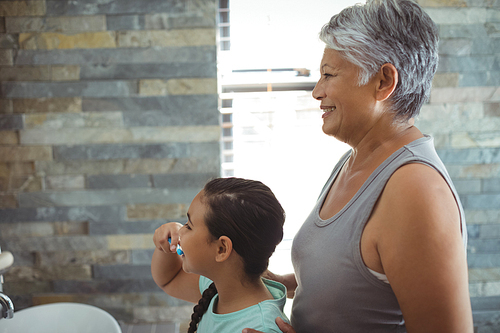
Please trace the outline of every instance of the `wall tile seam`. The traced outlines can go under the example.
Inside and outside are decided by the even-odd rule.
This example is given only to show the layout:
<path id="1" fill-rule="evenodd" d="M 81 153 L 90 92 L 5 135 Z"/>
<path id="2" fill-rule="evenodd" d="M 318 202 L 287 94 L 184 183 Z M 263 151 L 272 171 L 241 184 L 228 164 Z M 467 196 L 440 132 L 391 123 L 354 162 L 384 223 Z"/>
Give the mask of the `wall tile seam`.
<path id="1" fill-rule="evenodd" d="M 141 293 L 143 292 L 122 292 L 121 295 L 123 297 L 131 297 L 129 296 L 135 297 L 142 296 L 147 297 L 147 299 L 152 296 L 156 298 L 161 295 L 167 299 L 176 299 L 166 294 L 160 289 L 155 290 L 157 291 Z M 106 293 L 92 294 L 82 294 L 78 293 L 72 294 L 68 292 L 69 293 L 65 293 L 65 295 L 73 295 L 77 297 L 82 297 L 86 299 L 101 299 L 102 297 L 106 297 Z M 55 295 L 61 295 L 61 293 L 57 293 L 59 294 L 52 294 Z M 148 304 L 144 304 L 143 306 L 148 306 Z M 168 304 L 164 306 L 168 308 Z M 44 294 L 49 295 L 49 292 Z M 42 296 L 34 296 L 37 297 L 44 297 Z M 163 308 L 163 305 L 159 306 Z M 115 295 L 118 296 L 120 295 Z M 183 302 L 185 301 L 180 301 Z"/>
<path id="2" fill-rule="evenodd" d="M 142 144 L 138 143 L 132 144 L 105 144 L 95 145 L 53 146 L 54 161 L 92 160 L 96 161 L 100 160 L 129 159 L 133 160 L 142 159 L 153 159 L 153 160 L 170 158 L 179 159 L 193 157 L 202 158 L 219 147 L 219 142 L 199 142 L 195 143 L 185 142 L 153 144 Z M 119 152 L 116 148 L 120 148 Z M 0 147 L 0 153 L 2 152 Z"/>
<path id="3" fill-rule="evenodd" d="M 5 19 L 6 33 L 44 32 L 69 33 L 107 31 L 106 26 L 106 15 L 82 15 L 80 16 L 64 16 L 52 17 L 48 16 L 40 17 L 20 16 L 14 17 L 6 17 Z M 23 29 L 22 28 L 19 23 L 28 23 L 36 26 L 36 29 L 30 30 L 29 28 Z M 75 28 L 75 23 L 86 23 L 86 25 L 91 27 L 85 28 L 79 28 L 82 30 L 71 30 Z M 66 28 L 63 26 L 65 22 L 74 24 L 71 26 Z M 102 26 L 94 27 L 100 23 Z M 52 30 L 43 30 L 47 28 Z"/>
<path id="4" fill-rule="evenodd" d="M 29 99 L 42 98 L 48 96 L 58 98 L 80 97 L 85 98 L 127 97 L 164 96 L 170 96 L 215 95 L 216 86 L 210 87 L 200 90 L 196 86 L 189 92 L 189 87 L 184 89 L 176 90 L 175 87 L 183 87 L 180 85 L 172 85 L 172 92 L 162 90 L 161 93 L 150 95 L 141 92 L 141 86 L 140 79 L 129 79 L 127 80 L 107 80 L 69 81 L 65 82 L 59 81 L 40 82 L 28 81 L 8 81 L 0 82 L 1 89 L 0 98 L 13 99 Z M 217 80 L 211 78 L 208 80 Z M 170 79 L 174 81 L 179 79 Z"/>
<path id="5" fill-rule="evenodd" d="M 5 145 L 12 146 L 19 145 L 19 135 L 18 130 L 0 130 L 0 147 L 1 145 Z"/>
<path id="6" fill-rule="evenodd" d="M 11 277 L 14 275 L 25 275 L 26 273 L 37 274 L 43 273 L 47 271 L 52 268 L 54 269 L 58 269 L 57 273 L 64 273 L 65 270 L 72 273 L 77 272 L 81 272 L 82 269 L 87 270 L 94 265 L 87 263 L 67 263 L 61 264 L 55 263 L 50 265 L 42 266 L 37 265 L 34 263 L 31 265 L 17 265 L 12 267 L 5 275 L 7 277 Z M 40 276 L 39 280 L 43 279 L 46 277 Z M 108 266 L 113 266 L 112 264 L 108 264 Z M 30 279 L 30 277 L 26 277 L 25 279 Z M 74 281 L 74 278 L 70 279 Z M 125 265 L 126 264 L 120 264 Z"/>
<path id="7" fill-rule="evenodd" d="M 500 42 L 493 41 L 493 39 L 483 39 L 487 43 L 484 49 L 478 49 L 475 44 L 478 43 L 477 38 L 470 37 L 472 38 L 443 38 L 440 40 L 439 51 L 439 57 L 447 57 L 449 58 L 454 57 L 458 58 L 465 57 L 471 59 L 487 56 L 496 56 L 494 42 L 500 45 Z M 468 68 L 463 67 L 461 72 L 465 72 Z M 494 64 L 491 69 L 495 70 Z"/>
<path id="8" fill-rule="evenodd" d="M 500 33 L 497 37 L 497 33 L 488 31 L 492 23 L 488 22 L 486 23 L 474 23 L 466 24 L 468 23 L 454 24 L 439 24 L 438 26 L 440 39 L 447 38 L 473 38 L 477 37 L 488 38 L 495 38 L 500 37 Z"/>
<path id="9" fill-rule="evenodd" d="M 24 118 L 24 126 L 23 130 L 42 129 L 46 129 L 50 130 L 66 128 L 124 128 L 123 113 L 114 111 L 105 112 L 101 111 L 95 112 L 70 112 L 64 113 L 42 112 L 34 114 L 23 114 Z"/>
<path id="10" fill-rule="evenodd" d="M 0 33 L 0 40 L 1 48 L 4 49 L 10 49 L 17 50 L 20 48 L 19 39 L 19 33 L 10 33 L 4 32 L 6 33 Z"/>
<path id="11" fill-rule="evenodd" d="M 109 160 L 75 160 L 40 162 L 35 162 L 36 166 L 36 172 L 40 172 L 47 176 L 59 176 L 80 174 L 84 173 L 88 175 L 108 174 L 117 175 L 140 174 L 150 174 L 171 175 L 184 174 L 187 172 L 195 173 L 204 172 L 209 172 L 210 170 L 202 170 L 189 168 L 188 165 L 196 165 L 202 162 L 194 157 L 188 157 L 186 158 L 160 158 L 156 159 L 150 158 L 133 159 L 125 158 Z M 25 173 L 31 175 L 31 171 Z M 182 168 L 178 169 L 179 165 Z"/>
<path id="12" fill-rule="evenodd" d="M 16 194 L 24 192 L 29 193 L 43 191 L 45 190 L 44 181 L 43 177 L 38 176 L 34 175 L 27 175 L 29 176 L 15 177 L 0 177 L 0 184 L 4 179 L 5 183 L 0 185 L 0 193 L 11 194 Z"/>
<path id="13" fill-rule="evenodd" d="M 488 281 L 474 282 L 469 283 L 469 285 L 482 285 L 495 283 L 494 284 L 500 283 L 500 281 L 498 280 L 492 280 L 494 281 L 486 280 Z M 500 296 L 500 290 L 498 295 L 489 295 L 492 296 Z"/>
<path id="14" fill-rule="evenodd" d="M 492 223 L 490 224 L 469 224 L 467 229 L 470 240 L 485 240 L 496 241 L 500 242 L 500 227 L 499 223 Z"/>
<path id="15" fill-rule="evenodd" d="M 210 95 L 178 95 L 156 96 L 137 96 L 129 97 L 125 99 L 112 97 L 86 97 L 82 98 L 82 112 L 95 111 L 123 111 L 124 115 L 134 112 L 170 112 L 178 110 L 180 108 L 186 112 L 189 111 L 200 110 L 218 112 L 217 106 L 218 94 L 212 94 Z"/>
<path id="16" fill-rule="evenodd" d="M 444 8 L 434 8 L 426 7 L 424 9 L 434 22 L 439 25 L 444 24 L 461 24 L 466 23 L 473 24 L 493 22 L 498 22 L 495 18 L 499 16 L 500 12 L 497 8 L 479 7 L 457 8 L 458 7 Z"/>
<path id="17" fill-rule="evenodd" d="M 20 82 L 43 81 L 47 82 L 56 81 L 80 81 L 80 65 L 15 65 L 5 68 L 0 74 L 0 82 Z M 68 70 L 69 75 L 65 77 L 63 71 Z M 5 74 L 5 69 L 9 70 L 7 74 Z"/>
<path id="18" fill-rule="evenodd" d="M 192 182 L 185 185 L 180 186 L 177 184 L 171 182 L 172 175 L 151 173 L 147 174 L 111 174 L 101 173 L 97 175 L 88 175 L 90 174 L 81 175 L 81 177 L 85 179 L 85 189 L 116 189 L 136 187 L 134 183 L 145 184 L 141 187 L 162 188 L 169 188 L 173 189 L 181 187 L 183 188 L 193 186 Z M 199 181 L 194 185 L 202 188 L 206 181 L 211 178 L 214 174 L 206 173 L 189 173 L 189 178 L 194 178 L 196 177 L 203 178 L 203 181 Z M 185 177 L 187 174 L 179 174 L 173 177 L 178 178 Z M 47 176 L 46 179 L 54 176 Z M 133 186 L 128 186 L 129 183 Z M 73 174 L 71 177 L 75 177 Z"/>
<path id="19" fill-rule="evenodd" d="M 462 202 L 464 209 L 470 208 L 475 209 L 491 209 L 496 208 L 500 206 L 500 192 L 489 194 L 469 194 L 459 195 Z"/>
<path id="20" fill-rule="evenodd" d="M 454 181 L 457 180 L 466 180 L 471 179 L 470 176 L 465 176 L 461 177 L 457 176 L 453 176 L 451 177 Z M 486 176 L 483 178 L 478 178 L 481 179 L 490 179 L 491 177 L 492 176 Z M 471 176 L 474 177 L 476 180 L 478 176 L 477 176 Z M 464 167 L 460 165 L 459 167 Z M 496 175 L 492 177 L 494 177 L 498 176 Z M 490 165 L 488 164 L 483 164 L 486 165 Z M 470 165 L 465 166 L 467 167 Z M 448 166 L 447 167 L 448 169 Z"/>
<path id="21" fill-rule="evenodd" d="M 46 0 L 30 0 L 28 1 L 5 1 L 4 6 L 1 7 L 0 16 L 6 17 L 13 16 L 32 16 L 36 17 L 45 16 L 47 12 L 46 9 Z M 24 4 L 24 8 L 22 7 Z"/>
<path id="22" fill-rule="evenodd" d="M 161 64 L 157 63 L 143 62 L 145 63 L 115 64 L 106 66 L 103 69 L 99 68 L 102 64 L 80 65 L 80 80 L 94 80 L 99 79 L 103 80 L 112 79 L 124 80 L 133 78 L 138 79 L 161 79 L 165 80 L 182 78 L 187 79 L 194 79 L 217 78 L 217 71 L 215 67 L 207 63 L 199 62 L 174 62 Z"/>
<path id="23" fill-rule="evenodd" d="M 480 266 L 474 266 L 473 269 L 481 269 L 481 268 L 485 269 L 489 269 L 500 268 L 499 265 L 491 265 L 485 266 L 487 265 L 484 265 Z M 493 253 L 486 255 L 490 257 L 495 255 L 497 252 L 495 253 Z M 472 283 L 474 283 L 472 280 L 469 285 L 470 287 Z"/>
<path id="24" fill-rule="evenodd" d="M 438 66 L 437 73 L 443 73 L 458 72 L 461 74 L 467 74 L 479 72 L 494 72 L 498 71 L 498 64 L 496 63 L 498 56 L 494 54 L 489 53 L 482 55 L 478 54 L 474 54 L 459 56 L 450 55 L 444 54 L 440 55 L 440 61 Z"/>
<path id="25" fill-rule="evenodd" d="M 118 205 L 145 204 L 185 204 L 189 203 L 199 190 L 199 188 L 174 189 L 166 187 L 167 188 L 148 188 L 104 189 L 94 189 L 63 191 L 55 191 L 21 192 L 18 195 L 18 203 L 20 208 L 25 208 L 52 207 L 56 208 L 80 206 L 101 206 Z"/>
<path id="26" fill-rule="evenodd" d="M 213 20 L 193 16 L 177 17 L 169 17 L 165 18 L 170 22 L 161 22 L 159 23 L 154 21 L 156 15 L 136 15 L 127 22 L 117 22 L 110 18 L 111 15 L 107 15 L 107 31 L 133 31 L 156 30 L 161 30 L 184 29 L 207 28 L 215 29 L 215 19 Z M 196 25 L 192 27 L 181 21 L 184 19 L 187 20 L 196 20 Z M 130 15 L 117 15 L 114 17 L 121 17 L 126 18 Z M 156 27 L 160 25 L 160 28 Z"/>
<path id="27" fill-rule="evenodd" d="M 0 49 L 0 68 L 3 67 L 13 66 L 14 62 L 14 59 L 17 53 L 17 50 L 11 49 Z"/>
<path id="28" fill-rule="evenodd" d="M 467 253 L 469 268 L 480 269 L 495 268 L 500 267 L 500 262 L 497 260 L 490 260 L 495 259 L 495 255 L 499 252 L 497 248 L 491 249 L 486 249 L 476 248 L 472 246 L 468 248 Z M 476 241 L 482 242 L 486 242 L 491 241 L 487 239 L 483 240 L 478 240 Z M 476 239 L 472 239 L 472 241 Z"/>
<path id="29" fill-rule="evenodd" d="M 205 46 L 171 46 L 154 48 L 144 47 L 105 49 L 83 49 L 77 50 L 73 49 L 59 50 L 18 50 L 15 63 L 19 65 L 24 64 L 30 65 L 35 64 L 66 64 L 81 65 L 106 63 L 113 64 L 139 64 L 144 62 L 162 64 L 176 62 L 182 63 L 187 62 L 214 63 L 216 60 L 216 44 Z M 0 60 L 4 60 L 6 65 L 12 66 L 13 50 L 0 50 Z"/>
<path id="30" fill-rule="evenodd" d="M 500 86 L 493 86 L 489 87 L 469 87 L 447 88 L 434 88 L 431 92 L 430 101 L 426 104 L 431 106 L 436 105 L 440 105 L 444 103 L 466 103 L 481 102 L 485 103 L 492 102 L 496 102 L 500 101 Z"/>
<path id="31" fill-rule="evenodd" d="M 59 98 L 78 97 L 125 97 L 138 96 L 136 80 L 111 80 L 107 81 L 98 81 L 84 82 L 80 81 L 68 82 L 37 82 L 27 81 L 17 82 L 9 81 L 0 83 L 2 89 L 0 97 L 14 98 L 18 99 L 29 98 L 42 98 L 47 96 Z"/>
<path id="32" fill-rule="evenodd" d="M 56 113 L 60 112 L 65 113 L 78 113 L 82 112 L 82 97 L 57 98 L 44 97 L 40 98 L 22 99 L 16 98 L 0 98 L 0 103 L 5 104 L 7 109 L 6 114 L 36 114 L 40 112 L 45 113 Z"/>
<path id="33" fill-rule="evenodd" d="M 14 130 L 17 131 L 24 129 L 24 115 L 20 114 L 10 114 L 4 115 L 0 114 L 0 131 Z"/>
<path id="34" fill-rule="evenodd" d="M 470 272 L 468 273 L 473 273 L 474 275 L 478 275 L 482 273 L 497 273 L 498 275 L 499 280 L 500 278 L 500 267 L 496 267 L 498 268 L 472 268 L 468 270 Z"/>
<path id="35" fill-rule="evenodd" d="M 131 6 L 130 1 L 121 1 L 113 6 L 106 6 L 107 3 L 99 7 L 90 7 L 86 6 L 86 3 L 81 4 L 68 1 L 70 6 L 65 6 L 61 5 L 62 1 L 46 0 L 47 4 L 47 9 L 46 16 L 61 16 L 94 15 L 98 14 L 107 15 L 141 15 L 158 13 L 181 14 L 188 12 L 193 12 L 187 6 L 187 2 L 179 2 L 182 4 L 180 7 L 178 1 L 163 1 L 160 3 L 152 1 L 143 1 L 139 7 Z M 208 8 L 203 9 L 199 10 L 196 10 L 204 13 Z M 215 11 L 212 12 L 215 16 Z"/>
<path id="36" fill-rule="evenodd" d="M 500 240 L 500 236 L 497 235 L 496 237 L 487 235 L 486 233 L 491 232 L 491 230 L 488 230 L 484 231 L 479 231 L 480 233 L 479 235 L 475 237 L 471 237 L 471 239 L 474 239 L 479 241 L 483 241 L 487 240 L 499 242 Z M 494 226 L 498 227 L 498 223 Z M 498 233 L 496 229 L 495 232 L 497 232 Z M 483 253 L 485 252 L 480 252 Z"/>
<path id="37" fill-rule="evenodd" d="M 21 207 L 4 209 L 0 209 L 0 223 L 8 223 L 27 222 L 31 223 L 44 222 L 73 221 L 79 222 L 84 221 L 103 221 L 109 219 L 127 221 L 127 206 L 123 204 L 116 205 L 92 206 L 76 206 L 54 207 L 37 207 L 25 208 Z"/>
<path id="38" fill-rule="evenodd" d="M 204 46 L 215 45 L 215 29 L 175 29 L 170 30 L 112 31 L 85 32 L 72 34 L 67 34 L 51 32 L 41 32 L 19 33 L 18 43 L 21 50 L 57 50 L 80 49 L 102 49 L 125 48 L 173 46 Z M 187 39 L 183 34 L 194 35 L 200 37 L 196 39 Z M 198 30 L 194 34 L 193 30 Z"/>
<path id="39" fill-rule="evenodd" d="M 447 8 L 454 8 L 458 9 L 469 8 L 495 8 L 495 0 L 478 0 L 480 1 L 473 0 L 451 1 L 437 1 L 421 0 L 417 0 L 417 3 L 425 9 L 440 8 L 446 9 Z"/>
<path id="40" fill-rule="evenodd" d="M 53 160 L 53 147 L 49 145 L 37 146 L 33 146 L 31 145 L 27 146 L 21 145 L 23 146 L 0 146 L 0 161 L 2 158 L 4 162 L 21 162 L 44 161 Z"/>
<path id="41" fill-rule="evenodd" d="M 479 225 L 486 224 L 493 224 L 500 223 L 500 209 L 492 209 L 488 210 L 482 209 L 465 209 L 465 213 L 466 217 L 468 223 Z"/>

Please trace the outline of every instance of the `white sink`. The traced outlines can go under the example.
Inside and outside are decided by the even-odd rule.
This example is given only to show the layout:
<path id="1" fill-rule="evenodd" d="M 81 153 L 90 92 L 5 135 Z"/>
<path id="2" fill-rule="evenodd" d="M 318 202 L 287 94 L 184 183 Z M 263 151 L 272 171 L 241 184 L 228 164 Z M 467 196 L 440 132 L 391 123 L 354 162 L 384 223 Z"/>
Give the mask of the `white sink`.
<path id="1" fill-rule="evenodd" d="M 0 252 L 0 274 L 4 273 L 4 271 L 6 271 L 13 265 L 14 259 L 14 258 L 11 252 L 6 251 L 4 252 Z"/>
<path id="2" fill-rule="evenodd" d="M 13 319 L 0 319 L 0 333 L 121 333 L 121 329 L 118 323 L 110 314 L 103 310 L 94 306 L 77 303 L 53 303 L 51 304 L 41 305 L 28 308 L 15 312 Z"/>

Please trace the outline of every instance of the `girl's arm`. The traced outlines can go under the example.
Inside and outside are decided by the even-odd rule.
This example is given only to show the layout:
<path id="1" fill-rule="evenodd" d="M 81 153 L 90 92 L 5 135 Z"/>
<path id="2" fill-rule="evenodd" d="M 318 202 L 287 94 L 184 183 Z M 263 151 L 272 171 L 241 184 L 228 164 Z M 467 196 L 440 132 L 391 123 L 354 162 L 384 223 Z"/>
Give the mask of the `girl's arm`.
<path id="1" fill-rule="evenodd" d="M 153 240 L 156 248 L 153 254 L 151 265 L 151 273 L 156 284 L 164 291 L 171 296 L 177 298 L 194 303 L 198 302 L 201 297 L 199 289 L 199 275 L 187 273 L 182 269 L 182 259 L 176 252 L 177 243 L 179 238 L 178 231 L 182 226 L 180 223 L 172 222 L 161 226 L 154 232 Z M 171 244 L 169 244 L 168 238 L 171 238 Z"/>

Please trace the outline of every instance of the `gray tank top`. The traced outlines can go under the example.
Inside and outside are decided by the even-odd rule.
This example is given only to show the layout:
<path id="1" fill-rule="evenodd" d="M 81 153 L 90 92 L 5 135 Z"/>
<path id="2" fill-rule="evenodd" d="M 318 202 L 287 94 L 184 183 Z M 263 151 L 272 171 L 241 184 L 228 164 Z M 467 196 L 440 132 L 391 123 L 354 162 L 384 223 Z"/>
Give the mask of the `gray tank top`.
<path id="1" fill-rule="evenodd" d="M 292 308 L 291 321 L 297 333 L 314 332 L 334 332 L 338 333 L 369 332 L 406 332 L 404 321 L 399 305 L 390 285 L 376 278 L 364 264 L 361 256 L 360 243 L 362 232 L 375 204 L 391 175 L 400 167 L 409 163 L 420 163 L 428 165 L 438 171 L 450 186 L 459 208 L 464 247 L 468 241 L 463 210 L 458 195 L 444 166 L 435 151 L 432 137 L 425 136 L 403 147 L 394 153 L 377 168 L 348 203 L 341 211 L 328 220 L 322 220 L 319 216 L 320 209 L 336 176 L 352 152 L 345 154 L 334 169 L 321 194 L 314 208 L 295 237 L 292 246 L 292 260 L 298 284 Z"/>

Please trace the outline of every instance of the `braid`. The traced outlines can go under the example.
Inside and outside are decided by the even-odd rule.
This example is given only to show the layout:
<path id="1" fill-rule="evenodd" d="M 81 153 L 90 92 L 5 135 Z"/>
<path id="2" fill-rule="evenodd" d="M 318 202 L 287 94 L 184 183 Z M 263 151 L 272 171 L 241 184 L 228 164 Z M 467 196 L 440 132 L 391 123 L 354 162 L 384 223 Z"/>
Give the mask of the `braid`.
<path id="1" fill-rule="evenodd" d="M 190 324 L 189 323 L 188 333 L 193 333 L 197 331 L 197 327 L 200 320 L 203 315 L 207 310 L 210 303 L 213 297 L 217 294 L 217 290 L 215 284 L 211 283 L 209 287 L 203 292 L 202 297 L 199 301 L 197 305 L 194 306 Z"/>

